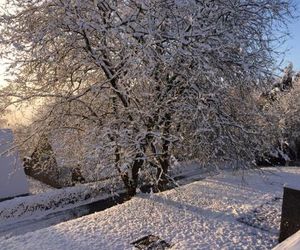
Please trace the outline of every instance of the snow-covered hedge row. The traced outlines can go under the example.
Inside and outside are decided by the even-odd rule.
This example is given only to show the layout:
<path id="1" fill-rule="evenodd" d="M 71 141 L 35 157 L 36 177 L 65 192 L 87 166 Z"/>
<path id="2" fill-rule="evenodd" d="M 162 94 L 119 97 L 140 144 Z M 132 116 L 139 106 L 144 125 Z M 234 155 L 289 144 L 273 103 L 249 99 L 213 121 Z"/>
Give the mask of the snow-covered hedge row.
<path id="1" fill-rule="evenodd" d="M 0 225 L 9 224 L 18 221 L 35 218 L 41 217 L 51 213 L 56 212 L 67 209 L 72 207 L 86 204 L 96 200 L 107 198 L 108 196 L 100 186 L 100 185 L 92 184 L 94 185 L 83 185 L 50 191 L 49 192 L 31 196 L 16 198 L 12 200 L 5 201 L 0 203 Z"/>

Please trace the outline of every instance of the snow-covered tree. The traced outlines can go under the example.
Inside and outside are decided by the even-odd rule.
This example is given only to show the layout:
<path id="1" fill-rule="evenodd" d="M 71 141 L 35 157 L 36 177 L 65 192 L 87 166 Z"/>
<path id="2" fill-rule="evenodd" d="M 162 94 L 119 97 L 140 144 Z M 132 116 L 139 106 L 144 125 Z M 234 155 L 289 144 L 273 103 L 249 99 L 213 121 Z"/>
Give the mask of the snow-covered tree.
<path id="1" fill-rule="evenodd" d="M 284 164 L 290 162 L 288 161 L 299 159 L 300 148 L 299 137 L 300 133 L 298 128 L 299 124 L 299 82 L 298 74 L 294 71 L 292 63 L 291 63 L 286 67 L 284 68 L 282 77 L 278 77 L 274 78 L 273 83 L 269 88 L 269 90 L 260 95 L 259 102 L 261 107 L 265 113 L 265 117 L 270 120 L 270 126 L 266 133 L 268 132 L 273 137 L 271 150 L 267 150 L 264 155 L 265 160 L 262 163 L 277 164 Z"/>
<path id="2" fill-rule="evenodd" d="M 273 49 L 275 34 L 273 29 L 283 27 L 290 12 L 289 0 L 265 0 L 261 1 L 245 0 L 226 1 L 222 0 L 184 1 L 129 0 L 124 1 L 106 0 L 83 1 L 75 0 L 34 0 L 30 1 L 10 0 L 7 13 L 1 16 L 1 56 L 12 60 L 11 71 L 13 82 L 1 91 L 2 109 L 10 105 L 33 101 L 41 106 L 44 111 L 35 123 L 38 130 L 78 130 L 84 140 L 84 159 L 96 159 L 97 164 L 114 169 L 119 173 L 130 196 L 134 195 L 139 184 L 139 176 L 143 171 L 150 172 L 150 183 L 162 190 L 168 181 L 168 172 L 171 156 L 198 158 L 203 161 L 251 160 L 262 143 L 262 129 L 266 126 L 256 105 L 255 92 L 267 82 L 274 66 Z"/>
<path id="3" fill-rule="evenodd" d="M 294 160 L 299 159 L 300 155 L 300 131 L 299 127 L 300 123 L 300 80 L 296 77 L 297 75 L 293 70 L 291 63 L 285 70 L 282 78 L 282 82 L 286 83 L 288 78 L 289 85 L 288 83 L 289 88 L 284 88 L 284 91 L 278 93 L 276 99 L 273 104 L 271 111 L 278 117 L 278 126 L 280 130 L 281 135 L 281 139 L 280 144 L 285 146 L 290 152 L 290 158 Z"/>

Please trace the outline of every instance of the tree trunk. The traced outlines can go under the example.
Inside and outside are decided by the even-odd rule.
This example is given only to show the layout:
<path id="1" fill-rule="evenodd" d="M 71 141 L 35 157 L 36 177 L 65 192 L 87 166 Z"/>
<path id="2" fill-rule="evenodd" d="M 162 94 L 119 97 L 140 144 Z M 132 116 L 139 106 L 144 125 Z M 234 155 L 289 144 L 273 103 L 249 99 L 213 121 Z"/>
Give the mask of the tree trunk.
<path id="1" fill-rule="evenodd" d="M 165 190 L 169 180 L 168 176 L 167 176 L 170 164 L 170 154 L 169 152 L 170 142 L 168 139 L 170 133 L 171 117 L 171 116 L 168 112 L 165 116 L 165 119 L 163 131 L 162 155 L 159 161 L 160 163 L 160 167 L 157 172 L 158 183 L 158 187 L 159 191 L 161 191 Z"/>
<path id="2" fill-rule="evenodd" d="M 122 179 L 124 183 L 125 187 L 127 191 L 127 195 L 129 199 L 134 196 L 136 195 L 136 191 L 138 186 L 139 176 L 139 171 L 142 166 L 144 162 L 144 161 L 142 158 L 141 160 L 142 156 L 141 154 L 137 154 L 130 170 L 128 171 L 131 171 L 131 178 L 127 172 L 125 175 L 123 175 Z"/>

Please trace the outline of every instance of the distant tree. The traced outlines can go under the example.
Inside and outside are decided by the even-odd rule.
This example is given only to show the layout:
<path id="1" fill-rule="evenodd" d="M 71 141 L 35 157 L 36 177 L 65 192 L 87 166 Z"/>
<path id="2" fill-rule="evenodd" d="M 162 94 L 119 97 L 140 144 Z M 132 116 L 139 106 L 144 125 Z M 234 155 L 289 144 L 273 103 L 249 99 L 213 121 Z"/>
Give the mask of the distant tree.
<path id="1" fill-rule="evenodd" d="M 293 156 L 299 160 L 300 154 L 300 110 L 300 83 L 299 79 L 295 77 L 296 75 L 294 71 L 290 76 L 293 80 L 291 83 L 292 87 L 287 91 L 283 92 L 277 99 L 272 110 L 279 118 L 280 116 L 279 122 L 279 126 L 281 130 L 282 137 L 282 141 L 293 151 Z M 287 80 L 286 73 L 283 78 Z"/>
<path id="2" fill-rule="evenodd" d="M 271 94 L 275 94 L 279 92 L 280 91 L 285 91 L 290 89 L 291 87 L 292 89 L 293 80 L 294 82 L 295 73 L 293 69 L 293 65 L 294 64 L 290 63 L 283 69 L 283 76 L 277 79 L 277 81 L 270 92 Z"/>
<path id="3" fill-rule="evenodd" d="M 270 89 L 262 94 L 259 99 L 262 108 L 265 112 L 265 116 L 270 120 L 270 128 L 268 129 L 269 133 L 274 135 L 273 144 L 270 152 L 270 149 L 265 152 L 265 158 L 272 158 L 275 163 L 283 164 L 295 159 L 299 159 L 300 155 L 300 131 L 298 128 L 300 124 L 299 119 L 300 115 L 299 110 L 300 105 L 299 98 L 299 90 L 300 83 L 298 75 L 294 70 L 291 62 L 287 67 L 284 68 L 282 77 L 278 77 L 273 80 L 274 84 L 270 86 Z"/>
<path id="4" fill-rule="evenodd" d="M 257 150 L 264 145 L 263 130 L 267 125 L 255 103 L 255 91 L 264 87 L 271 75 L 274 63 L 272 42 L 276 39 L 273 23 L 282 28 L 290 14 L 290 3 L 284 0 L 242 1 L 205 0 L 201 1 L 161 1 L 149 0 L 117 1 L 111 0 L 101 1 L 51 0 L 33 1 L 13 0 L 8 2 L 7 13 L 1 16 L 0 23 L 2 57 L 12 60 L 11 70 L 13 80 L 10 85 L 1 90 L 2 110 L 12 104 L 35 101 L 45 106 L 35 122 L 36 131 L 66 129 L 79 130 L 84 141 L 85 154 L 100 164 L 116 170 L 120 175 L 130 196 L 135 194 L 141 172 L 150 172 L 150 182 L 161 191 L 169 180 L 168 174 L 171 156 L 197 158 L 204 162 L 213 161 L 251 161 Z"/>
<path id="5" fill-rule="evenodd" d="M 290 63 L 289 64 L 284 70 L 284 75 L 282 79 L 282 90 L 291 89 L 289 88 L 293 87 L 293 82 L 295 74 L 294 70 L 293 69 L 293 65 L 294 64 Z"/>

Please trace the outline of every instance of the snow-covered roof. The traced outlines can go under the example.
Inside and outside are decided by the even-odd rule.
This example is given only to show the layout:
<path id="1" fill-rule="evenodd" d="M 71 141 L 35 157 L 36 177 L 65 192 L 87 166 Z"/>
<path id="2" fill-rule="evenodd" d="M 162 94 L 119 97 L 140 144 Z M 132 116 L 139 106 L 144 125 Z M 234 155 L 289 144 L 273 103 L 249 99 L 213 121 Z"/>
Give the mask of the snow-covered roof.
<path id="1" fill-rule="evenodd" d="M 19 157 L 18 152 L 15 151 L 7 152 L 12 147 L 13 141 L 13 134 L 11 130 L 7 129 L 0 129 L 0 200 L 21 195 L 27 194 L 29 191 L 27 180 L 21 163 Z"/>
<path id="2" fill-rule="evenodd" d="M 280 219 L 281 200 L 284 183 L 294 184 L 298 182 L 300 177 L 300 168 L 288 168 L 276 169 L 268 168 L 264 175 L 254 172 L 245 172 L 245 177 L 228 172 L 183 186 L 175 190 L 171 190 L 158 194 L 140 194 L 129 201 L 106 210 L 30 233 L 10 238 L 4 238 L 0 240 L 0 249 L 46 249 L 90 249 L 132 249 L 133 247 L 131 243 L 147 235 L 157 236 L 171 245 L 173 249 L 270 249 L 277 244 Z M 260 224 L 256 224 L 255 219 L 256 214 L 260 212 L 258 220 Z"/>
<path id="3" fill-rule="evenodd" d="M 286 182 L 285 187 L 292 189 L 299 190 L 300 192 L 300 181 L 299 179 L 299 183 L 293 183 L 291 184 L 287 183 Z"/>
<path id="4" fill-rule="evenodd" d="M 278 245 L 272 250 L 299 250 L 300 248 L 300 229 L 298 232 L 291 236 L 287 239 Z"/>

